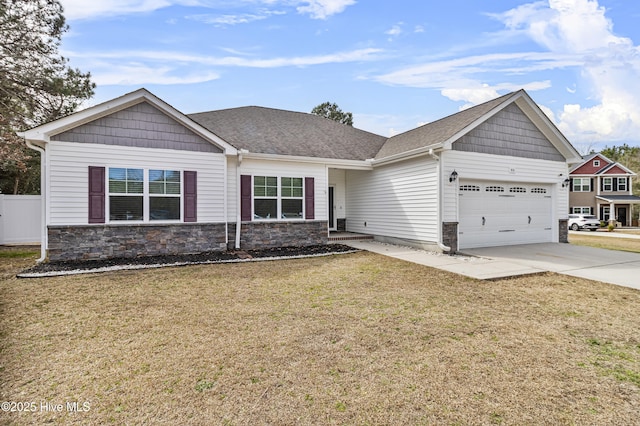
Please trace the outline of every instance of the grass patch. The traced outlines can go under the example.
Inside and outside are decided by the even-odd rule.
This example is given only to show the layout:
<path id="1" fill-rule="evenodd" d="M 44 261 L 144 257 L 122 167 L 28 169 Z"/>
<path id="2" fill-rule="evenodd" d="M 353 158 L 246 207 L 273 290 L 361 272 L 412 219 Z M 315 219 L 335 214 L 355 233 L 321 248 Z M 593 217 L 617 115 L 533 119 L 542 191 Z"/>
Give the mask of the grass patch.
<path id="1" fill-rule="evenodd" d="M 611 250 L 626 251 L 631 252 L 640 253 L 640 239 L 616 238 L 615 236 L 607 237 L 590 236 L 588 233 L 573 233 L 569 235 L 569 241 L 571 244 L 594 247 Z"/>
<path id="2" fill-rule="evenodd" d="M 4 249 L 0 251 L 0 259 L 10 259 L 29 258 L 37 256 L 39 254 L 37 251 L 28 249 L 27 250 L 21 249 Z"/>
<path id="3" fill-rule="evenodd" d="M 14 274 L 34 261 L 28 258 L 0 259 L 0 352 L 2 356 L 0 391 L 5 401 L 90 402 L 90 410 L 82 413 L 0 413 L 0 424 L 142 424 L 153 423 L 185 424 L 634 424 L 640 404 L 640 331 L 637 326 L 640 291 L 551 273 L 489 282 L 480 281 L 370 253 L 357 253 L 330 257 L 243 264 L 220 264 L 27 280 L 14 279 Z"/>

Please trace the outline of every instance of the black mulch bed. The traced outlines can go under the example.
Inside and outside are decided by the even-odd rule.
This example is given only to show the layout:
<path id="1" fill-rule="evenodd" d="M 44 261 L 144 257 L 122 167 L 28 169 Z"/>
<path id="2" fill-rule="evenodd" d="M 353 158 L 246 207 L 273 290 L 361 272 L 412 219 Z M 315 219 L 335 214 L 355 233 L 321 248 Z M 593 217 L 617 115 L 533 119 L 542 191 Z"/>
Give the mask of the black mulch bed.
<path id="1" fill-rule="evenodd" d="M 265 260 L 272 258 L 308 257 L 353 252 L 358 250 L 348 246 L 339 244 L 328 244 L 299 247 L 285 247 L 255 250 L 212 252 L 184 255 L 149 256 L 133 258 L 117 258 L 98 260 L 55 262 L 40 263 L 20 273 L 17 277 L 35 277 L 61 275 L 69 273 L 96 272 L 121 269 L 141 269 L 147 267 L 176 266 L 210 263 L 222 263 L 238 261 Z"/>

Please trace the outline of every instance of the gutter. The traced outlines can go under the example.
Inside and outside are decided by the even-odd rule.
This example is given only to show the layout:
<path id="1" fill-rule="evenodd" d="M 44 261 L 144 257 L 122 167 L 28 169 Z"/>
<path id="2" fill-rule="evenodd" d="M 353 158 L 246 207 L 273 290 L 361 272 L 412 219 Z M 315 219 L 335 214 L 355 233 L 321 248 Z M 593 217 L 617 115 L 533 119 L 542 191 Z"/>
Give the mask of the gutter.
<path id="1" fill-rule="evenodd" d="M 41 263 L 46 260 L 48 243 L 46 209 L 47 200 L 46 185 L 46 152 L 44 148 L 40 147 L 25 139 L 26 145 L 31 149 L 40 152 L 41 156 L 41 160 L 40 164 L 41 170 L 41 254 L 40 258 L 36 260 L 37 263 Z M 24 137 L 24 133 L 18 133 L 19 136 Z"/>
<path id="2" fill-rule="evenodd" d="M 451 252 L 451 247 L 447 246 L 442 243 L 442 218 L 443 202 L 441 168 L 440 157 L 434 153 L 432 148 L 428 150 L 427 154 L 436 161 L 436 168 L 437 166 L 436 174 L 438 178 L 438 241 L 436 242 L 439 248 L 446 252 Z"/>
<path id="3" fill-rule="evenodd" d="M 235 240 L 235 249 L 240 249 L 241 227 L 241 202 L 242 204 L 241 195 L 241 174 L 240 167 L 243 159 L 243 155 L 250 153 L 245 149 L 240 149 L 237 156 L 236 173 L 236 217 Z"/>

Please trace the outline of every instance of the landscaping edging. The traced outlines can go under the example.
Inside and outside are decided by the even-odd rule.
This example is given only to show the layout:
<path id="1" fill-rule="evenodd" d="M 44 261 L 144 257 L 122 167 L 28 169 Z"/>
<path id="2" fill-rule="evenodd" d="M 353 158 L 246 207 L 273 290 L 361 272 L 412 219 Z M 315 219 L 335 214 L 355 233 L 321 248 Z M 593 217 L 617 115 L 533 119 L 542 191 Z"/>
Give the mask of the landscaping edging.
<path id="1" fill-rule="evenodd" d="M 265 261 L 317 257 L 353 253 L 361 250 L 339 244 L 324 245 L 301 247 L 287 247 L 259 250 L 212 252 L 189 255 L 155 256 L 132 258 L 118 258 L 101 261 L 94 260 L 90 261 L 84 261 L 41 263 L 18 274 L 17 278 L 39 278 L 92 273 L 98 273 L 125 270 L 133 270 L 183 266 L 203 264 L 232 263 Z"/>

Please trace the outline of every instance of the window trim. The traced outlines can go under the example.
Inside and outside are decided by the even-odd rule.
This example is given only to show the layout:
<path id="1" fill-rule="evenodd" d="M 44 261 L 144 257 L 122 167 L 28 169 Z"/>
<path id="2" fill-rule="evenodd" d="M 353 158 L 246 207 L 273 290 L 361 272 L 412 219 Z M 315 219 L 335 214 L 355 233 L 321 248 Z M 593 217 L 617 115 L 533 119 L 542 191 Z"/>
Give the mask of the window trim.
<path id="1" fill-rule="evenodd" d="M 571 187 L 573 192 L 592 192 L 591 183 L 591 178 L 587 177 L 573 177 L 572 180 Z M 587 181 L 587 185 L 586 186 L 584 182 L 585 180 Z M 587 189 L 589 190 L 584 190 L 585 187 L 589 188 Z M 576 184 L 579 180 L 580 184 Z M 579 188 L 581 189 L 576 189 Z"/>
<path id="2" fill-rule="evenodd" d="M 277 174 L 273 175 L 259 174 L 251 174 L 251 220 L 257 222 L 272 222 L 279 221 L 296 222 L 305 221 L 307 218 L 306 200 L 307 196 L 306 185 L 306 179 L 304 176 L 296 175 L 285 175 Z M 255 196 L 255 179 L 260 177 L 271 178 L 275 177 L 277 180 L 276 189 L 277 187 L 277 196 Z M 263 218 L 257 216 L 255 210 L 255 200 L 263 199 L 267 200 L 274 199 L 276 200 L 276 218 Z M 302 187 L 302 195 L 299 197 L 282 195 L 282 178 L 296 179 L 300 179 Z M 301 204 L 301 217 L 289 218 L 283 217 L 282 204 L 283 200 L 299 200 Z"/>
<path id="3" fill-rule="evenodd" d="M 593 162 L 593 166 L 596 167 L 600 167 L 600 160 L 594 160 Z"/>
<path id="4" fill-rule="evenodd" d="M 586 214 L 591 215 L 591 207 L 585 206 L 578 206 L 574 207 L 571 207 L 571 213 L 569 214 Z"/>
<path id="5" fill-rule="evenodd" d="M 105 172 L 105 223 L 112 224 L 152 224 L 183 223 L 185 220 L 184 169 L 165 169 L 157 167 L 117 166 L 107 166 Z M 113 193 L 110 190 L 109 174 L 112 169 L 135 169 L 143 171 L 143 189 L 142 193 L 131 194 Z M 142 204 L 143 211 L 142 220 L 111 220 L 111 196 L 133 196 L 138 197 L 142 196 Z M 180 176 L 180 180 L 178 184 L 179 194 L 151 194 L 149 189 L 150 185 L 150 170 L 159 171 L 171 171 L 178 172 Z M 180 217 L 176 219 L 151 220 L 150 216 L 150 198 L 166 197 L 179 198 Z"/>
<path id="6" fill-rule="evenodd" d="M 627 192 L 628 190 L 627 181 L 628 183 L 627 177 L 617 177 L 617 190 L 620 192 L 625 191 L 623 192 Z"/>
<path id="7" fill-rule="evenodd" d="M 613 192 L 613 178 L 611 177 L 603 177 L 602 180 L 602 190 L 605 192 Z"/>

